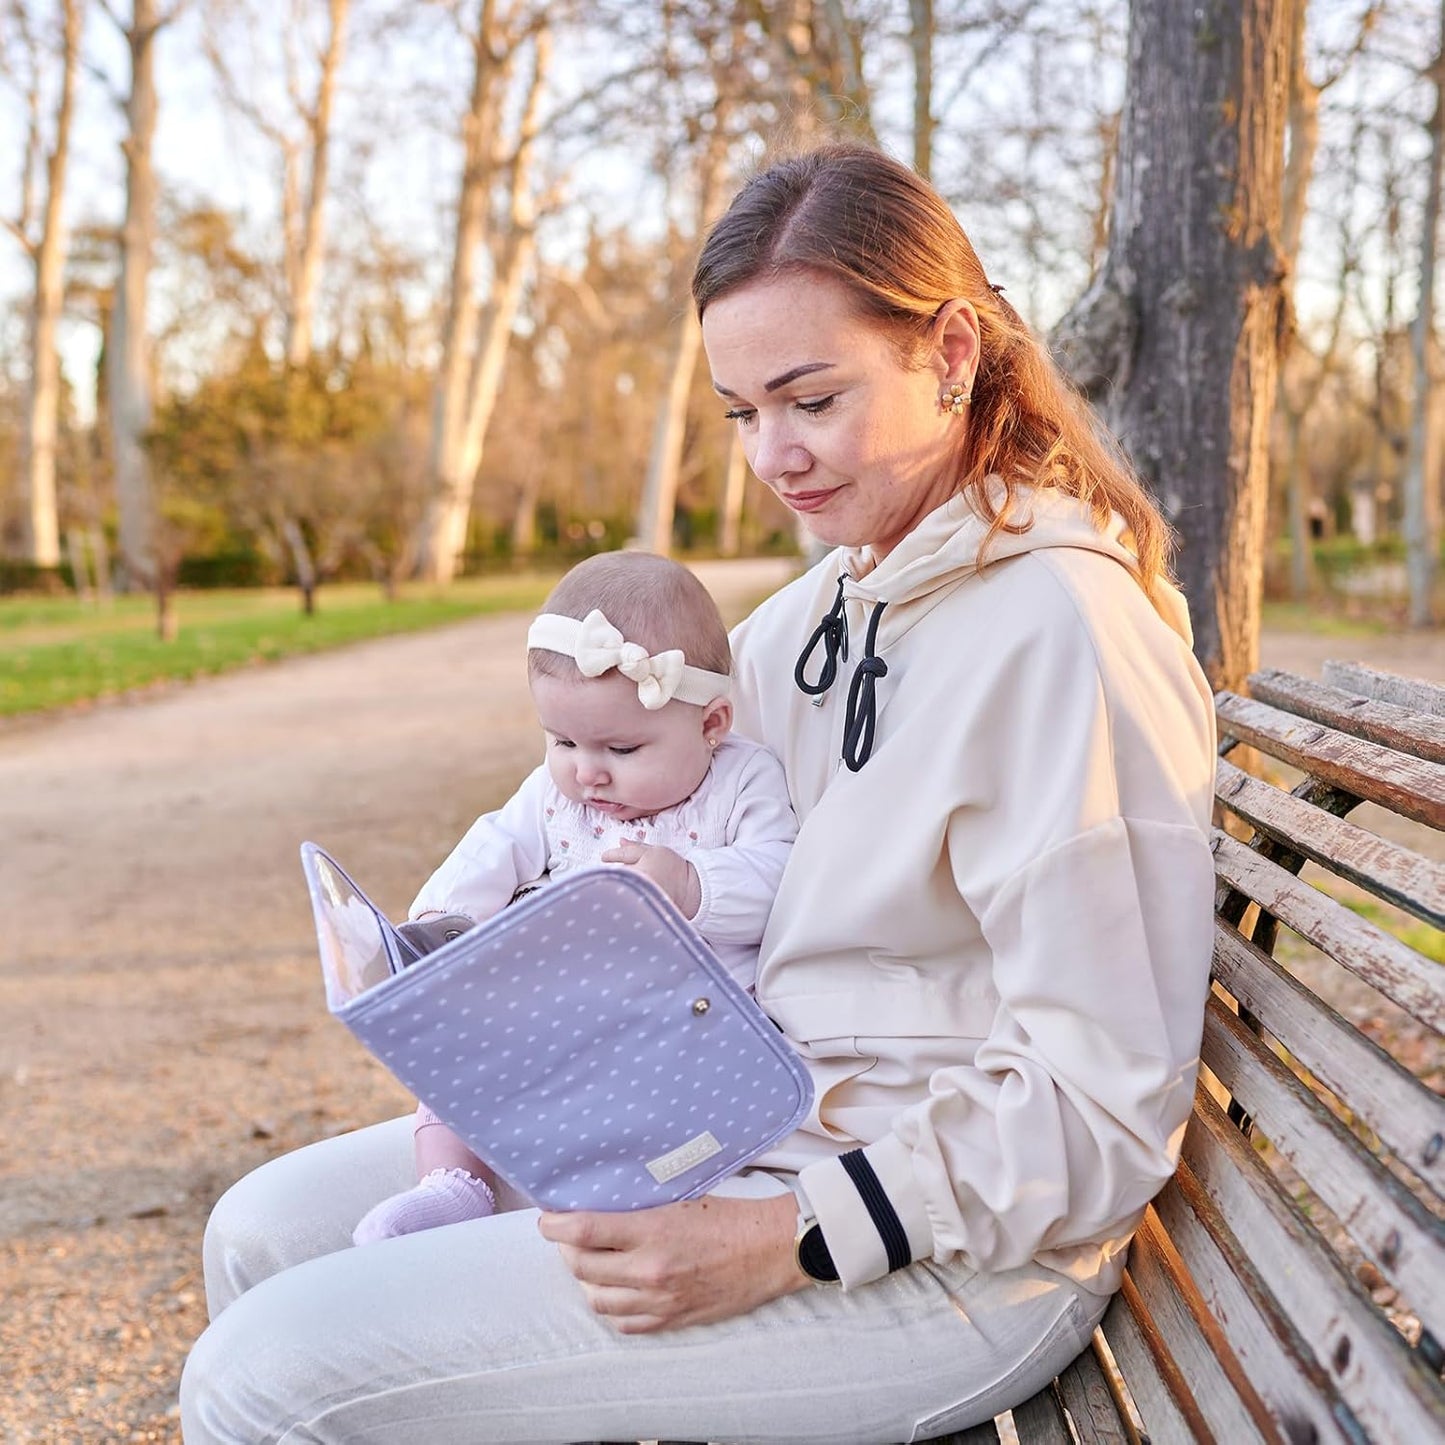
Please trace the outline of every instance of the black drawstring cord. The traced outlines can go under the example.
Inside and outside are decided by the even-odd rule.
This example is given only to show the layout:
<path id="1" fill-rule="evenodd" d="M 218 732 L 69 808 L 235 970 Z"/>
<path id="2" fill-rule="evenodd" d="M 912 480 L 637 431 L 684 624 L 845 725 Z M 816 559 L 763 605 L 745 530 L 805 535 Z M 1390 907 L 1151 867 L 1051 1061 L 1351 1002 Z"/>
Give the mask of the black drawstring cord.
<path id="1" fill-rule="evenodd" d="M 876 681 L 888 675 L 887 663 L 873 653 L 880 619 L 887 603 L 879 600 L 875 606 L 869 620 L 864 647 L 864 654 L 852 676 L 847 703 L 843 747 L 843 760 L 850 771 L 858 772 L 871 756 L 876 726 Z"/>
<path id="2" fill-rule="evenodd" d="M 826 693 L 836 679 L 839 659 L 847 660 L 847 633 L 843 592 L 845 577 L 839 576 L 838 589 L 830 611 L 823 617 L 797 660 L 794 675 L 796 684 L 803 693 L 815 697 Z M 805 668 L 821 640 L 826 654 L 816 683 L 809 683 L 805 676 Z"/>

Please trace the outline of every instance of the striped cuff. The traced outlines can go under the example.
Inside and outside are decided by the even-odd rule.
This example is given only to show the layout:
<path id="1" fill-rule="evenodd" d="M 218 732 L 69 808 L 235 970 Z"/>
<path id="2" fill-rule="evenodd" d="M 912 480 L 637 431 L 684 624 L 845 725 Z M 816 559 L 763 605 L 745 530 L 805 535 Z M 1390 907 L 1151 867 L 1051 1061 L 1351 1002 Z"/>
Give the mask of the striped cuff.
<path id="1" fill-rule="evenodd" d="M 817 1218 L 845 1289 L 872 1281 L 933 1252 L 933 1237 L 924 1202 L 913 1176 L 910 1151 L 896 1136 L 889 1135 L 867 1147 L 805 1167 L 798 1177 Z"/>

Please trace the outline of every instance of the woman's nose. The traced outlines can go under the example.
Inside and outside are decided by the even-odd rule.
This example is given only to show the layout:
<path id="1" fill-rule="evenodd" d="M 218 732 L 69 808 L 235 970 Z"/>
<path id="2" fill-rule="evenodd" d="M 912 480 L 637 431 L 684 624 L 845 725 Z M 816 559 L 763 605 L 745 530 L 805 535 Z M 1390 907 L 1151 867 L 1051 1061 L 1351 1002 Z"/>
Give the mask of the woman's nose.
<path id="1" fill-rule="evenodd" d="M 811 455 L 795 439 L 789 427 L 783 424 L 773 424 L 760 420 L 754 437 L 749 460 L 755 475 L 766 484 L 774 484 L 785 477 L 806 471 L 811 463 Z"/>

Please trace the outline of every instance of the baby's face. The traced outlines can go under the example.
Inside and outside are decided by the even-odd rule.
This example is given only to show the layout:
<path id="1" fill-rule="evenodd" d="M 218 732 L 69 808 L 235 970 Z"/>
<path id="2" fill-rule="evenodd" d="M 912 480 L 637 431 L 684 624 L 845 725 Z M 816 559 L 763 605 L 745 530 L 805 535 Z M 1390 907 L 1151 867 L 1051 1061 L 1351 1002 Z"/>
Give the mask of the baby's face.
<path id="1" fill-rule="evenodd" d="M 572 801 L 588 804 L 622 821 L 652 815 L 685 801 L 700 785 L 710 767 L 714 742 L 726 734 L 728 717 L 696 705 L 673 701 L 652 712 L 639 703 L 637 684 L 612 671 L 599 678 L 571 680 L 536 675 L 531 682 L 533 698 L 546 737 L 548 768 L 559 790 Z"/>

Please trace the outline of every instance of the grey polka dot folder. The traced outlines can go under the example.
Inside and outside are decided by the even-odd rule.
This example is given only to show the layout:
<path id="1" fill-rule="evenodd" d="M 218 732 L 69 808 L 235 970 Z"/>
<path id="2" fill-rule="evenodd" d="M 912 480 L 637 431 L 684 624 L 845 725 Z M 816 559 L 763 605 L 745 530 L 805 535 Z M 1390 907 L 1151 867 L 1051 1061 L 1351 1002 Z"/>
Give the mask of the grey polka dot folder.
<path id="1" fill-rule="evenodd" d="M 550 1209 L 632 1210 L 699 1196 L 791 1132 L 809 1113 L 813 1092 L 810 1074 L 781 1034 L 655 884 L 629 870 L 610 866 L 567 874 L 425 956 L 420 957 L 327 853 L 309 842 L 301 851 L 314 908 L 330 1009 L 360 1041 L 499 1173 L 536 1203 Z"/>

